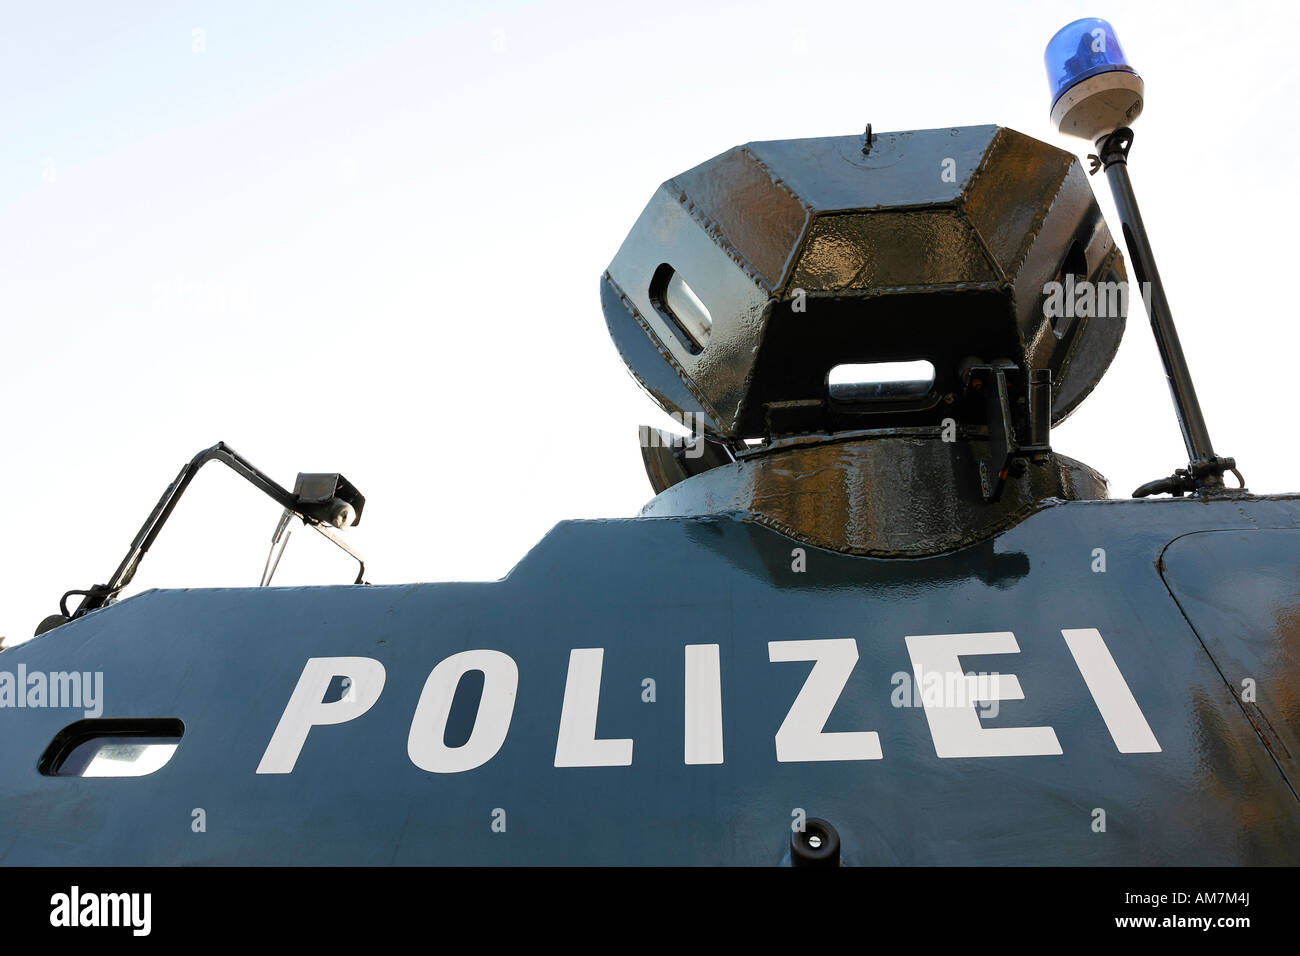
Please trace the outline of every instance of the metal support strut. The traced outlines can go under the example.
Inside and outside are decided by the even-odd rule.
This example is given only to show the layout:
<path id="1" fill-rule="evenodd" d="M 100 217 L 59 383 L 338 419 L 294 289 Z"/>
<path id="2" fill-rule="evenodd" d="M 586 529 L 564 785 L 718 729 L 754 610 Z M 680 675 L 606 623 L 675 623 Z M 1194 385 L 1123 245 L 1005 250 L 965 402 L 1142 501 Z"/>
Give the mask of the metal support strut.
<path id="1" fill-rule="evenodd" d="M 125 557 L 107 584 L 97 584 L 86 590 L 70 590 L 61 597 L 59 614 L 47 617 L 36 630 L 38 635 L 61 624 L 112 603 L 133 578 L 142 560 L 196 474 L 208 461 L 220 461 L 283 507 L 285 516 L 296 516 L 326 537 L 357 561 L 359 568 L 355 583 L 364 584 L 365 565 L 361 557 L 326 526 L 341 527 L 358 520 L 365 499 L 339 475 L 300 475 L 294 493 L 285 489 L 223 442 L 200 452 L 180 470 L 140 529 Z M 70 596 L 83 597 L 76 609 L 70 611 L 67 603 Z M 264 570 L 263 583 L 269 582 L 269 574 Z M 327 488 L 327 494 L 319 494 L 321 486 Z M 322 486 L 320 479 L 329 479 Z"/>
<path id="2" fill-rule="evenodd" d="M 1189 459 L 1187 469 L 1177 469 L 1172 476 L 1144 484 L 1134 492 L 1134 497 L 1167 492 L 1180 497 L 1184 492 L 1211 493 L 1224 489 L 1223 474 L 1231 470 L 1244 487 L 1234 459 L 1215 455 L 1186 361 L 1127 171 L 1127 158 L 1133 139 L 1133 130 L 1123 126 L 1098 142 L 1099 156 L 1092 157 L 1092 173 L 1104 167 L 1120 219 L 1129 258 L 1147 303 L 1151 325 L 1170 389 Z"/>

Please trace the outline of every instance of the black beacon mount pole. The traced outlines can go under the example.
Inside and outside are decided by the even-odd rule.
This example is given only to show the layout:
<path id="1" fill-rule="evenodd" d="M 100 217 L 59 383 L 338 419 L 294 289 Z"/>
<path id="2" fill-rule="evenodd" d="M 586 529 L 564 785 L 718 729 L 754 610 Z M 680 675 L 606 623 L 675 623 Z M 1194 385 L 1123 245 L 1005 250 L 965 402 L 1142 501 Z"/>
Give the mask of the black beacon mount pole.
<path id="1" fill-rule="evenodd" d="M 1044 56 L 1052 98 L 1051 121 L 1061 134 L 1082 138 L 1096 145 L 1098 155 L 1089 155 L 1091 175 L 1104 167 L 1111 188 L 1131 266 L 1136 275 L 1165 372 L 1189 459 L 1187 469 L 1177 469 L 1172 476 L 1143 484 L 1133 494 L 1138 498 L 1167 493 L 1179 498 L 1187 492 L 1205 496 L 1245 491 L 1244 483 L 1233 459 L 1215 454 L 1141 216 L 1126 165 L 1133 138 L 1131 123 L 1143 112 L 1145 92 L 1143 78 L 1129 65 L 1111 23 L 1099 18 L 1084 18 L 1065 25 L 1048 42 Z M 1227 490 L 1222 476 L 1229 470 L 1236 476 L 1239 488 Z"/>
<path id="2" fill-rule="evenodd" d="M 1166 493 L 1178 497 L 1185 493 L 1212 494 L 1225 490 L 1223 474 L 1230 470 L 1235 476 L 1240 490 L 1244 490 L 1244 482 L 1233 458 L 1216 456 L 1180 342 L 1127 169 L 1127 159 L 1134 137 L 1131 128 L 1121 127 L 1097 141 L 1099 155 L 1090 155 L 1091 174 L 1104 167 L 1121 223 L 1130 262 L 1140 285 L 1189 458 L 1188 468 L 1175 470 L 1174 475 L 1143 484 L 1132 495 L 1137 498 Z"/>

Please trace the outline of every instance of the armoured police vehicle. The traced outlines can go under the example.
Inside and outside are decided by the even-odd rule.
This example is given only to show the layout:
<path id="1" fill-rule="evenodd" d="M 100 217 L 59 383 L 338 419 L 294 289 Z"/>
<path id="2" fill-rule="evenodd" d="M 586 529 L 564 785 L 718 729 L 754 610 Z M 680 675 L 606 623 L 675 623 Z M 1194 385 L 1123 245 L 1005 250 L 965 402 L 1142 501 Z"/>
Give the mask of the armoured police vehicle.
<path id="1" fill-rule="evenodd" d="M 197 469 L 211 460 L 229 465 L 285 507 L 281 529 L 298 520 L 338 540 L 363 516 L 364 496 L 340 474 L 302 474 L 290 492 L 221 443 L 184 466 L 108 583 L 70 593 L 36 639 L 0 653 L 0 860 L 7 864 L 1294 864 L 1300 839 L 1300 495 L 1249 493 L 1210 444 L 1125 169 L 1143 89 L 1104 22 L 1081 20 L 1054 38 L 1047 57 L 1058 126 L 1094 141 L 1119 208 L 1128 266 L 1075 154 L 996 125 L 746 143 L 669 179 L 654 194 L 598 283 L 606 328 L 633 377 L 688 434 L 641 429 L 642 454 L 655 497 L 629 519 L 560 522 L 500 582 L 366 586 L 282 587 L 148 591 L 117 601 Z M 1187 467 L 1116 498 L 1098 470 L 1053 451 L 1052 428 L 1086 400 L 1120 346 L 1128 304 L 1140 296 L 1153 325 L 1190 455 Z"/>

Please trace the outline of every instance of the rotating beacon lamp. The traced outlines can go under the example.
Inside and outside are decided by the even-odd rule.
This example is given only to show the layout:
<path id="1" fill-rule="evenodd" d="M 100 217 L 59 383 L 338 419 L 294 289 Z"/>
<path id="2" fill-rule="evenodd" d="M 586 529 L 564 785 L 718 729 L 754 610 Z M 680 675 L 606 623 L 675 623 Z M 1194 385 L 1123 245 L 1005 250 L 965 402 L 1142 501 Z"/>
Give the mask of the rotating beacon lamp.
<path id="1" fill-rule="evenodd" d="M 1167 492 L 1179 497 L 1186 492 L 1209 494 L 1224 491 L 1223 473 L 1230 470 L 1243 485 L 1233 459 L 1215 456 L 1127 171 L 1127 158 L 1134 137 L 1129 125 L 1144 109 L 1144 83 L 1128 63 L 1111 24 L 1100 18 L 1075 20 L 1057 32 L 1046 45 L 1045 63 L 1052 96 L 1051 121 L 1061 133 L 1095 142 L 1099 155 L 1090 156 L 1093 173 L 1104 167 L 1121 222 L 1129 258 L 1140 285 L 1150 293 L 1144 297 L 1189 457 L 1188 468 L 1176 470 L 1173 476 L 1144 484 L 1134 492 L 1134 498 Z"/>

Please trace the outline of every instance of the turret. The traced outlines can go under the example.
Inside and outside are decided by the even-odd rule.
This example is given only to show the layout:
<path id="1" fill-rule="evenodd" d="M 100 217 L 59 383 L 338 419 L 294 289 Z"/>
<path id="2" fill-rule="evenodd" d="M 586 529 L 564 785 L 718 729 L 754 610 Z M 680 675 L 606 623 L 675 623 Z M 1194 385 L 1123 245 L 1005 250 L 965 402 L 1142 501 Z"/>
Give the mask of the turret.
<path id="1" fill-rule="evenodd" d="M 1105 497 L 1105 481 L 1088 467 L 1051 452 L 1049 432 L 1087 396 L 1109 365 L 1122 338 L 1127 303 L 1124 265 L 1076 156 L 1010 129 L 980 126 L 752 143 L 734 148 L 662 184 L 601 278 L 602 303 L 610 334 L 633 375 L 660 406 L 689 427 L 695 439 L 674 441 L 662 431 L 642 429 L 643 455 L 656 497 L 644 515 L 740 511 L 809 543 L 853 553 L 896 555 L 932 553 L 982 539 L 1052 498 Z M 1091 292 L 1087 307 L 1076 308 L 1075 288 Z"/>

